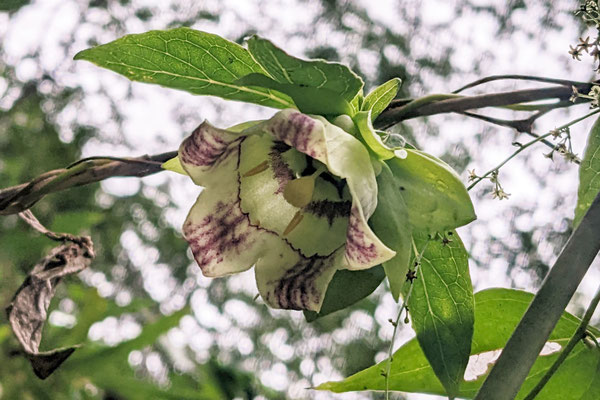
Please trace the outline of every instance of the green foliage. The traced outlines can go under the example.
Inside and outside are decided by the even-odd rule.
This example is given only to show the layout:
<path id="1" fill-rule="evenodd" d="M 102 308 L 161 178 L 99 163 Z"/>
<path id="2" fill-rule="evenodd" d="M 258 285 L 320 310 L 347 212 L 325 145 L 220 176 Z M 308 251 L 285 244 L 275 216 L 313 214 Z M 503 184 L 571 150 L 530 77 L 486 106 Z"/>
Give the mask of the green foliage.
<path id="1" fill-rule="evenodd" d="M 365 98 L 360 111 L 371 111 L 371 120 L 374 121 L 381 112 L 384 111 L 391 102 L 397 95 L 402 80 L 398 78 L 394 78 L 379 86 L 369 93 Z"/>
<path id="2" fill-rule="evenodd" d="M 304 315 L 307 321 L 310 322 L 339 310 L 344 309 L 363 299 L 372 293 L 378 287 L 385 276 L 382 266 L 378 266 L 369 269 L 357 271 L 339 270 L 335 273 L 327 289 L 321 309 L 318 313 L 313 311 L 304 311 Z"/>
<path id="3" fill-rule="evenodd" d="M 300 110 L 307 113 L 324 114 L 346 114 L 353 115 L 357 110 L 352 106 L 352 102 L 362 90 L 363 82 L 361 78 L 344 65 L 320 60 L 313 60 L 307 61 L 291 56 L 267 40 L 254 36 L 248 42 L 249 51 L 272 79 L 262 79 L 254 76 L 243 79 L 247 84 L 262 85 L 274 85 L 278 87 L 267 86 L 281 91 L 291 96 Z"/>
<path id="4" fill-rule="evenodd" d="M 293 107 L 293 103 L 287 96 L 261 88 L 248 88 L 235 83 L 239 78 L 252 73 L 264 73 L 262 67 L 256 63 L 247 50 L 237 44 L 215 35 L 186 28 L 179 28 L 167 31 L 152 31 L 140 34 L 128 35 L 109 43 L 82 51 L 75 56 L 75 60 L 86 60 L 126 76 L 130 80 L 156 84 L 171 88 L 183 90 L 194 94 L 218 96 L 226 99 L 243 101 L 278 108 Z"/>
<path id="5" fill-rule="evenodd" d="M 473 290 L 470 278 L 467 252 L 456 232 L 451 232 L 441 240 L 430 240 L 426 234 L 414 234 L 415 245 L 417 249 L 424 249 L 420 263 L 417 278 L 413 283 L 412 295 L 407 300 L 413 327 L 416 332 L 419 344 L 436 375 L 443 385 L 448 395 L 453 397 L 458 395 L 458 390 L 468 362 L 471 348 L 471 340 L 473 336 L 474 310 Z"/>
<path id="6" fill-rule="evenodd" d="M 575 215 L 573 223 L 575 227 L 578 226 L 589 207 L 600 190 L 600 119 L 597 119 L 588 136 L 585 152 L 579 168 L 579 183 L 577 204 L 575 210 Z"/>
<path id="7" fill-rule="evenodd" d="M 406 280 L 406 274 L 409 268 L 411 259 L 411 249 L 412 229 L 408 221 L 408 213 L 399 189 L 388 166 L 384 164 L 381 173 L 377 176 L 378 192 L 378 207 L 369 221 L 376 235 L 382 238 L 385 244 L 396 252 L 396 256 L 383 264 L 384 269 L 389 283 L 391 292 L 397 302 Z"/>
<path id="8" fill-rule="evenodd" d="M 490 289 L 475 293 L 475 322 L 471 350 L 471 355 L 476 355 L 502 349 L 534 296 L 529 293 L 511 289 Z M 584 397 L 586 392 L 593 393 L 596 389 L 591 385 L 598 379 L 600 355 L 596 348 L 592 349 L 580 342 L 574 350 L 536 399 L 543 400 L 579 400 L 590 399 L 595 397 Z M 391 390 L 447 395 L 415 338 L 405 344 L 394 353 L 389 381 Z M 318 386 L 318 390 L 328 390 L 338 393 L 351 391 L 372 390 L 383 390 L 385 386 L 384 377 L 380 374 L 387 364 L 386 360 L 339 382 L 328 382 Z M 554 362 L 559 353 L 538 357 L 516 399 L 522 399 Z M 569 340 L 579 324 L 579 319 L 565 311 L 548 340 L 564 346 Z M 474 397 L 489 372 L 489 366 L 486 372 L 469 381 L 463 379 L 460 385 L 459 397 L 470 399 Z"/>
<path id="9" fill-rule="evenodd" d="M 431 232 L 445 231 L 467 224 L 476 218 L 471 200 L 465 187 L 455 172 L 444 162 L 432 156 L 418 150 L 406 149 L 408 155 L 405 159 L 393 158 L 386 162 L 394 174 L 395 182 L 401 192 L 409 213 L 409 221 L 415 229 Z"/>
<path id="10" fill-rule="evenodd" d="M 18 10 L 22 7 L 28 4 L 29 4 L 30 0 L 3 0 L 0 4 L 0 11 L 3 11 L 14 12 Z"/>
<path id="11" fill-rule="evenodd" d="M 381 160 L 386 160 L 394 157 L 394 151 L 383 143 L 381 138 L 375 131 L 372 124 L 372 117 L 370 111 L 361 111 L 354 116 L 354 121 L 363 140 L 367 146 L 375 155 L 375 156 Z"/>

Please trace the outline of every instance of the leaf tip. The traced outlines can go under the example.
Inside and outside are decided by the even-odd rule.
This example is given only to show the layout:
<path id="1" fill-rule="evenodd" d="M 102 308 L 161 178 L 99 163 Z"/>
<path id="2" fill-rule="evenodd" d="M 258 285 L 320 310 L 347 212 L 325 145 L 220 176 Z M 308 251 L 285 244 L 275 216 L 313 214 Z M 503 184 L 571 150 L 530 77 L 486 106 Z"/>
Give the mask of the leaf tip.
<path id="1" fill-rule="evenodd" d="M 88 60 L 88 58 L 87 58 L 91 49 L 84 49 L 86 50 L 79 51 L 73 58 L 73 60 Z"/>

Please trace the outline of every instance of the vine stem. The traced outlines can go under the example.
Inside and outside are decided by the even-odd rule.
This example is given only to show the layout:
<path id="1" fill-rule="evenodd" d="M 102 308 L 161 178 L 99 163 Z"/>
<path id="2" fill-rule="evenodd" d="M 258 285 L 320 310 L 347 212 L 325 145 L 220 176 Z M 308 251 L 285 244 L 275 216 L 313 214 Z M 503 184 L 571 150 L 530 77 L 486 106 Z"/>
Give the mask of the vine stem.
<path id="1" fill-rule="evenodd" d="M 566 359 L 578 342 L 586 336 L 586 330 L 595 311 L 600 301 L 600 286 L 588 307 L 580 323 L 575 332 L 559 356 L 554 362 L 550 368 L 542 378 L 523 400 L 532 400 L 536 397 L 560 366 Z"/>
<path id="2" fill-rule="evenodd" d="M 413 289 L 412 279 L 411 281 L 407 293 L 404 297 L 402 305 L 399 309 L 396 319 L 391 323 L 394 327 L 392 336 L 388 352 L 388 360 L 384 377 L 385 379 L 385 396 L 386 400 L 389 400 L 389 376 L 391 372 L 391 364 L 393 360 L 393 349 L 398 327 L 402 313 L 407 308 L 407 304 Z M 415 258 L 414 263 L 415 267 L 414 271 L 415 275 L 417 274 L 421 260 L 430 240 L 427 240 L 420 253 L 417 249 L 413 238 L 412 240 L 413 251 L 415 252 Z"/>
<path id="3" fill-rule="evenodd" d="M 505 400 L 514 399 L 547 340 L 600 249 L 600 192 L 594 200 L 578 226 L 570 237 L 521 320 L 505 346 L 498 360 L 477 394 L 474 400 Z"/>
<path id="4" fill-rule="evenodd" d="M 497 171 L 516 156 L 523 151 L 535 144 L 542 141 L 546 138 L 552 135 L 552 131 L 542 135 L 541 135 L 527 143 L 523 145 L 504 160 L 499 164 L 485 173 L 485 174 L 476 178 L 467 188 L 467 190 L 470 190 L 483 180 L 493 173 L 493 172 Z M 569 122 L 555 129 L 559 131 L 564 129 L 584 120 L 585 119 L 600 112 L 600 108 L 595 110 Z"/>

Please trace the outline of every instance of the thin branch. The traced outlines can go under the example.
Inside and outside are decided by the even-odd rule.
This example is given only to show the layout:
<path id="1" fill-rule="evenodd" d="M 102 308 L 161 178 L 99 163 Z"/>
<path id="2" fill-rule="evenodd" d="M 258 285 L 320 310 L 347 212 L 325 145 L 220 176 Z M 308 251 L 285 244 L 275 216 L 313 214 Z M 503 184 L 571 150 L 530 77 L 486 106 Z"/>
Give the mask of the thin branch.
<path id="1" fill-rule="evenodd" d="M 419 117 L 451 112 L 461 112 L 469 110 L 490 107 L 499 107 L 513 105 L 526 102 L 554 99 L 559 99 L 559 102 L 568 100 L 572 95 L 572 88 L 564 86 L 555 86 L 553 87 L 521 90 L 471 96 L 465 96 L 427 103 L 415 109 L 412 109 L 407 112 L 405 107 L 411 107 L 411 102 L 406 105 L 406 100 L 395 101 L 383 112 L 379 116 L 375 121 L 375 127 L 379 129 L 384 129 L 396 124 L 404 120 Z M 593 84 L 589 83 L 580 86 L 576 86 L 579 92 L 588 92 Z"/>
<path id="2" fill-rule="evenodd" d="M 514 399 L 552 331 L 600 249 L 600 194 L 598 194 L 579 225 L 569 239 L 520 322 L 507 343 L 495 365 L 476 396 L 474 400 L 505 400 Z"/>
<path id="3" fill-rule="evenodd" d="M 599 288 L 587 309 L 585 314 L 575 332 L 559 356 L 554 362 L 550 368 L 542 378 L 523 400 L 533 400 L 539 393 L 566 359 L 577 344 L 586 337 L 586 331 L 592 317 L 600 301 L 600 288 Z"/>
<path id="4" fill-rule="evenodd" d="M 467 190 L 471 190 L 475 186 L 483 180 L 489 176 L 495 171 L 497 171 L 517 155 L 528 148 L 537 143 L 552 135 L 554 131 L 552 131 L 543 135 L 537 136 L 537 138 L 523 145 L 504 160 L 499 164 L 493 168 L 487 171 L 485 174 L 474 179 L 474 181 L 468 186 Z M 575 119 L 563 125 L 555 130 L 561 130 L 571 126 L 586 119 L 591 116 L 596 114 L 600 112 L 600 109 L 596 109 L 580 117 Z"/>
<path id="5" fill-rule="evenodd" d="M 475 113 L 465 111 L 459 114 L 473 118 L 482 120 L 489 123 L 505 127 L 513 128 L 514 129 L 521 133 L 524 133 L 535 138 L 539 138 L 539 135 L 531 131 L 533 122 L 531 117 L 526 119 L 518 120 L 508 120 L 500 119 Z M 548 140 L 542 139 L 541 142 L 542 143 L 551 149 L 555 149 L 555 145 Z M 539 117 L 535 113 L 536 119 Z"/>
<path id="6" fill-rule="evenodd" d="M 386 371 L 384 376 L 385 380 L 385 396 L 386 400 L 389 400 L 389 376 L 391 373 L 391 366 L 393 359 L 393 348 L 401 316 L 403 311 L 406 310 L 408 317 L 408 309 L 407 305 L 413 289 L 413 282 L 411 278 L 409 288 L 407 293 L 404 297 L 402 305 L 399 310 L 395 321 L 390 321 L 394 327 L 393 332 L 388 351 L 388 359 Z M 427 240 L 420 252 L 418 252 L 413 238 L 412 241 L 412 245 L 415 256 L 414 264 L 415 266 L 414 272 L 416 277 L 423 255 L 427 248 L 430 241 L 430 239 Z"/>
<path id="7" fill-rule="evenodd" d="M 547 83 L 557 84 L 569 87 L 574 86 L 585 85 L 588 83 L 584 82 L 567 80 L 541 77 L 527 75 L 511 74 L 505 74 L 503 75 L 494 75 L 477 80 L 466 85 L 452 92 L 456 94 L 461 92 L 467 89 L 472 88 L 476 86 L 494 81 L 501 80 L 520 80 L 540 82 Z"/>
<path id="8" fill-rule="evenodd" d="M 26 210 L 46 195 L 73 187 L 84 185 L 104 180 L 113 177 L 142 177 L 162 171 L 161 164 L 177 155 L 175 151 L 150 156 L 146 155 L 132 159 L 121 159 L 110 157 L 96 157 L 75 163 L 68 168 L 50 171 L 43 174 L 29 182 L 0 190 L 0 215 L 16 214 Z"/>

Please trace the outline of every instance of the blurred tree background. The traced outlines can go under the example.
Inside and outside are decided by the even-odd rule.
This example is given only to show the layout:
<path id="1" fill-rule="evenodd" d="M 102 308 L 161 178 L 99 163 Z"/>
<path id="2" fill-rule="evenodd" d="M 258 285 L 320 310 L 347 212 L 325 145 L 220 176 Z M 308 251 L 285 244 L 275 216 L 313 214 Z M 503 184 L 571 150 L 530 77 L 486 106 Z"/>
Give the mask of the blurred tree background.
<path id="1" fill-rule="evenodd" d="M 346 62 L 365 79 L 367 90 L 395 76 L 404 80 L 399 98 L 449 92 L 477 78 L 500 73 L 514 73 L 583 80 L 593 79 L 590 64 L 572 62 L 566 50 L 586 29 L 572 16 L 577 4 L 566 1 L 434 1 L 266 0 L 260 1 L 0 0 L 0 187 L 12 186 L 90 155 L 134 156 L 175 150 L 183 137 L 206 118 L 219 127 L 268 116 L 272 112 L 255 106 L 193 96 L 157 87 L 134 84 L 115 74 L 71 59 L 77 51 L 132 33 L 183 26 L 216 33 L 240 43 L 253 32 L 276 42 L 294 55 Z M 388 321 L 398 310 L 385 285 L 355 306 L 308 324 L 300 313 L 269 309 L 258 299 L 252 271 L 226 279 L 203 278 L 180 235 L 180 226 L 200 190 L 183 178 L 163 173 L 141 179 L 118 178 L 49 196 L 33 207 L 33 212 L 50 230 L 91 235 L 98 255 L 90 269 L 63 282 L 53 302 L 41 349 L 84 344 L 57 372 L 45 381 L 38 380 L 21 354 L 4 317 L 0 321 L 0 399 L 223 399 L 334 398 L 331 394 L 308 391 L 311 386 L 348 375 L 384 359 L 393 330 Z M 474 287 L 509 286 L 534 290 L 568 236 L 576 190 L 576 168 L 561 160 L 549 161 L 539 148 L 501 172 L 504 187 L 513 195 L 503 203 L 489 197 L 490 188 L 480 184 L 473 196 L 479 220 L 460 231 L 470 252 Z M 466 177 L 466 169 L 486 170 L 511 153 L 511 142 L 519 139 L 514 132 L 453 114 L 410 121 L 396 128 L 425 150 L 442 157 Z M 53 245 L 14 216 L 0 217 L 0 302 L 6 306 L 30 269 Z M 556 127 L 573 111 L 565 111 L 539 124 L 539 132 Z M 488 85 L 472 93 L 525 86 L 511 81 Z M 581 156 L 586 128 L 572 134 Z M 378 398 L 377 394 L 335 395 L 335 398 Z M 402 340 L 412 335 L 408 325 L 399 332 Z M 582 286 L 579 300 L 587 299 L 588 289 Z M 598 278 L 598 267 L 589 273 Z"/>

